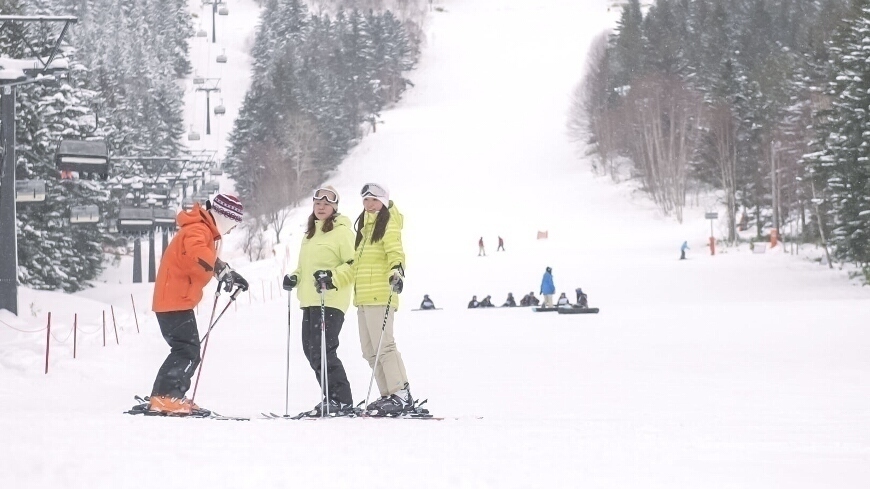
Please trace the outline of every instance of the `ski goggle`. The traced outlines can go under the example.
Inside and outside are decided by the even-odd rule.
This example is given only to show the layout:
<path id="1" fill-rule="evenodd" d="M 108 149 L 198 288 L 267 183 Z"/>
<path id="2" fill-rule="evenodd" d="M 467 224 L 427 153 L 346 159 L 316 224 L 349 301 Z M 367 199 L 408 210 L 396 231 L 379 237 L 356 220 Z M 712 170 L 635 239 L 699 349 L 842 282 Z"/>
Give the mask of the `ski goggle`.
<path id="1" fill-rule="evenodd" d="M 383 198 L 387 196 L 388 192 L 382 187 L 376 184 L 368 183 L 363 186 L 360 193 L 362 198 L 370 197 L 379 198 Z"/>
<path id="2" fill-rule="evenodd" d="M 338 204 L 338 197 L 334 191 L 325 188 L 321 188 L 316 191 L 314 195 L 313 200 L 325 200 L 329 203 L 334 204 Z"/>

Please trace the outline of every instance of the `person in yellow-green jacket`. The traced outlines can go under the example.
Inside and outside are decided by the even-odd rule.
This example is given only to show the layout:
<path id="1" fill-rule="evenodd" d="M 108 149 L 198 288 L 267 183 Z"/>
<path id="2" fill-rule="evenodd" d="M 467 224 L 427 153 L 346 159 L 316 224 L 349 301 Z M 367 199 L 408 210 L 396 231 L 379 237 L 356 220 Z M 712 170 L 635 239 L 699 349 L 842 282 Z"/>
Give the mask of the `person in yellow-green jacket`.
<path id="1" fill-rule="evenodd" d="M 401 355 L 396 346 L 393 329 L 393 316 L 399 305 L 398 295 L 403 289 L 405 258 L 401 235 L 403 224 L 403 217 L 396 206 L 389 198 L 389 191 L 382 185 L 370 183 L 363 186 L 361 193 L 364 209 L 356 221 L 356 251 L 353 266 L 354 294 L 354 304 L 357 308 L 362 355 L 373 369 L 381 397 L 365 407 L 368 413 L 375 416 L 397 415 L 411 412 L 414 408 L 404 364 Z"/>
<path id="2" fill-rule="evenodd" d="M 349 306 L 353 280 L 352 263 L 354 256 L 354 236 L 350 219 L 338 213 L 339 195 L 334 188 L 327 186 L 316 191 L 313 198 L 313 211 L 308 220 L 307 229 L 301 244 L 297 269 L 287 277 L 285 288 L 298 288 L 297 295 L 303 312 L 302 329 L 302 341 L 303 351 L 319 383 L 321 378 L 321 290 L 324 291 L 326 334 L 327 380 L 329 399 L 322 399 L 307 416 L 319 417 L 328 404 L 328 414 L 335 416 L 347 415 L 353 412 L 353 403 L 350 385 L 343 365 L 337 355 L 337 348 L 346 310 Z"/>

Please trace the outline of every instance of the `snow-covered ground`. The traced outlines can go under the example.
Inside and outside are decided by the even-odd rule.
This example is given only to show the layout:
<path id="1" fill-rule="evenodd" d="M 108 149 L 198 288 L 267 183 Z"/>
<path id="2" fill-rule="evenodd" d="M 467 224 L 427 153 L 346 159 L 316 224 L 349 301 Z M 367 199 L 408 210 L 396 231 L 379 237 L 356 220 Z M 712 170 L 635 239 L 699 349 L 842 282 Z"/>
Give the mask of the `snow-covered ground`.
<path id="1" fill-rule="evenodd" d="M 870 477 L 870 293 L 837 272 L 782 253 L 755 254 L 735 249 L 711 258 L 703 248 L 709 228 L 702 209 L 691 209 L 683 226 L 658 215 L 651 203 L 629 199 L 626 188 L 593 177 L 564 133 L 565 112 L 590 39 L 616 19 L 605 1 L 441 0 L 445 13 L 432 13 L 422 65 L 411 76 L 417 86 L 356 149 L 331 182 L 343 193 L 342 211 L 354 218 L 362 209 L 356 193 L 367 180 L 387 183 L 406 218 L 407 282 L 395 332 L 416 397 L 429 398 L 432 412 L 455 419 L 431 422 L 354 419 L 301 422 L 254 420 L 246 423 L 123 416 L 134 394 L 147 394 L 167 350 L 148 307 L 150 285 L 103 284 L 76 296 L 21 291 L 21 318 L 0 314 L 0 487 L 138 487 L 156 483 L 164 487 L 535 487 L 716 488 L 721 487 L 862 488 Z M 280 247 L 276 258 L 244 265 L 235 250 L 227 254 L 254 286 L 214 329 L 196 401 L 221 413 L 245 415 L 284 410 L 287 302 L 277 291 L 277 278 L 295 259 L 303 209 L 288 227 L 289 263 Z M 576 316 L 534 313 L 526 309 L 465 310 L 471 296 L 537 293 L 544 267 L 553 266 L 557 288 L 569 292 L 581 285 L 601 314 Z M 315 405 L 319 388 L 299 348 L 299 310 L 291 310 L 290 413 Z M 370 371 L 360 355 L 353 309 L 349 311 L 339 351 L 358 401 L 365 397 Z M 5 325 L 38 330 L 53 311 L 53 334 L 63 340 L 75 311 L 89 318 L 76 361 L 68 343 L 53 342 L 49 375 L 43 375 L 45 333 L 16 333 Z M 102 346 L 100 310 L 114 304 L 121 343 Z M 426 292 L 444 311 L 410 312 Z M 201 330 L 211 311 L 211 285 L 199 310 Z M 141 333 L 137 334 L 129 308 L 131 293 L 137 302 Z M 693 247 L 686 262 L 676 260 L 683 239 Z M 489 256 L 477 258 L 477 239 L 484 236 Z M 498 234 L 505 238 L 507 252 L 494 252 Z M 549 240 L 535 240 L 538 230 L 549 232 Z M 233 16 L 244 1 L 231 4 Z"/>

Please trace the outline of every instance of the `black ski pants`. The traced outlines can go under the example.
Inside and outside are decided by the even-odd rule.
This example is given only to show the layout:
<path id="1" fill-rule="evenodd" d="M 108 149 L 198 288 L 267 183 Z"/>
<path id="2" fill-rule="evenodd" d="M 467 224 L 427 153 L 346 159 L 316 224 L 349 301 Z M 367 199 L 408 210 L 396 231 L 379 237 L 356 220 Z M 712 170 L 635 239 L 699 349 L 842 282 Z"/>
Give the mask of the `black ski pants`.
<path id="1" fill-rule="evenodd" d="M 195 315 L 193 310 L 155 313 L 163 336 L 171 349 L 169 354 L 159 370 L 152 391 L 152 396 L 161 395 L 176 398 L 183 398 L 190 387 L 192 377 L 200 361 L 200 342 Z"/>
<path id="2" fill-rule="evenodd" d="M 326 348 L 329 398 L 348 405 L 353 403 L 350 385 L 344 367 L 337 355 L 337 349 L 339 345 L 339 336 L 344 322 L 344 313 L 338 309 L 325 307 L 326 327 Z M 321 364 L 321 310 L 319 306 L 303 308 L 302 335 L 302 344 L 304 354 L 315 374 L 316 379 L 320 384 Z"/>

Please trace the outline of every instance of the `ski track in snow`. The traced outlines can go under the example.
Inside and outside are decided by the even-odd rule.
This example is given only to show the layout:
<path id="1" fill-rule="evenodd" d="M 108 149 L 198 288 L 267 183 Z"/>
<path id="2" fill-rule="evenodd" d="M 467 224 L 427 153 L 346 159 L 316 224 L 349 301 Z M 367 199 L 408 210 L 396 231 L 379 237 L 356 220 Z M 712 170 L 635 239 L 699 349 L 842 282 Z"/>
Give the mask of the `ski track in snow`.
<path id="1" fill-rule="evenodd" d="M 388 420 L 340 419 L 314 423 L 258 420 L 243 422 L 125 416 L 135 394 L 147 395 L 167 349 L 149 307 L 151 286 L 114 283 L 130 269 L 126 261 L 110 282 L 73 296 L 21 289 L 21 319 L 0 312 L 0 320 L 23 329 L 39 329 L 53 310 L 53 334 L 66 338 L 75 311 L 83 320 L 77 360 L 73 361 L 70 342 L 53 342 L 49 376 L 42 375 L 45 335 L 16 333 L 0 324 L 0 462 L 0 487 L 129 488 L 156 483 L 164 487 L 378 487 L 397 484 L 419 487 L 516 488 L 547 487 L 703 488 L 736 487 L 865 487 L 870 477 L 870 295 L 837 273 L 781 253 L 752 254 L 736 248 L 710 258 L 704 248 L 709 227 L 701 209 L 689 209 L 683 226 L 660 216 L 649 202 L 629 200 L 626 189 L 593 177 L 567 137 L 564 122 L 571 90 L 580 78 L 589 41 L 617 18 L 604 1 L 438 1 L 448 12 L 430 15 L 427 42 L 419 69 L 409 75 L 416 85 L 354 151 L 331 182 L 343 194 L 342 211 L 353 218 L 362 210 L 356 192 L 366 180 L 387 184 L 406 219 L 407 282 L 395 331 L 415 396 L 428 399 L 432 414 L 463 419 L 423 423 Z M 245 266 L 231 236 L 224 254 L 252 281 L 252 294 L 243 294 L 212 333 L 197 402 L 222 414 L 256 416 L 261 410 L 283 413 L 288 304 L 277 288 L 279 275 L 293 269 L 307 205 L 288 224 L 289 264 L 282 255 Z M 599 315 L 536 314 L 526 309 L 464 310 L 472 294 L 501 303 L 509 290 L 518 298 L 537 289 L 545 266 L 553 266 L 556 288 L 569 292 L 582 285 Z M 299 345 L 300 312 L 293 301 L 289 413 L 310 409 L 317 401 L 318 387 Z M 354 309 L 350 309 L 339 349 L 357 401 L 364 399 L 370 371 L 359 350 Z M 237 56 L 257 17 L 252 1 L 231 2 L 231 21 L 248 20 L 232 39 L 227 56 Z M 121 346 L 115 345 L 110 317 L 107 347 L 102 348 L 100 313 L 109 303 L 115 306 Z M 247 68 L 225 86 L 228 117 L 239 109 Z M 201 333 L 210 313 L 212 282 L 198 311 Z M 411 312 L 426 292 L 443 311 Z M 137 335 L 128 302 L 136 297 L 141 333 Z M 676 260 L 683 239 L 693 247 L 686 262 Z M 490 256 L 477 258 L 477 239 L 483 235 Z M 498 234 L 504 237 L 508 252 L 494 252 Z M 536 241 L 537 230 L 549 230 L 549 241 Z"/>

